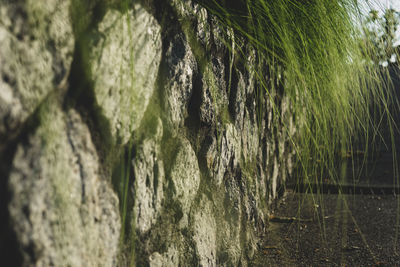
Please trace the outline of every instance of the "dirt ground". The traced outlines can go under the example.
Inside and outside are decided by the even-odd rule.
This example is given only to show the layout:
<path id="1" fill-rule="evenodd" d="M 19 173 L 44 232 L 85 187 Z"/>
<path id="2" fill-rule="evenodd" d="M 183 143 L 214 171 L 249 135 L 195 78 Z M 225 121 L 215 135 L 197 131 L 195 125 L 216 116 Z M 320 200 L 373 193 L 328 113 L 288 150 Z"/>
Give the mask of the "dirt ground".
<path id="1" fill-rule="evenodd" d="M 290 192 L 280 201 L 271 217 L 270 224 L 261 244 L 260 249 L 252 265 L 257 266 L 400 266 L 400 197 L 392 195 L 349 195 L 325 194 L 319 195 Z"/>
<path id="2" fill-rule="evenodd" d="M 327 178 L 319 188 L 324 192 L 317 194 L 309 194 L 300 193 L 308 190 L 287 191 L 285 197 L 279 200 L 270 218 L 268 229 L 260 244 L 259 250 L 251 266 L 400 266 L 400 126 L 400 114 L 397 110 L 391 113 L 398 128 L 392 135 L 385 115 L 379 130 L 379 135 L 369 141 L 357 145 L 351 153 L 343 159 L 346 163 L 341 167 L 344 167 L 345 179 L 340 181 L 341 189 L 337 190 L 337 182 L 331 181 Z M 397 72 L 393 79 L 395 88 L 400 88 L 400 80 Z M 397 89 L 395 98 L 400 100 L 400 90 Z"/>

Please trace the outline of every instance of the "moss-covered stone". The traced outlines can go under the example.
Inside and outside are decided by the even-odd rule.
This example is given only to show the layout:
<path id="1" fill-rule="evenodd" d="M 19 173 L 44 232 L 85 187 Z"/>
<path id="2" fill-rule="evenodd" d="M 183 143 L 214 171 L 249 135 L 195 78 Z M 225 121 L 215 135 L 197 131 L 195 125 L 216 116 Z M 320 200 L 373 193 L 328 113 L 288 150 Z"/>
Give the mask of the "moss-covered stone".
<path id="1" fill-rule="evenodd" d="M 216 238 L 217 234 L 216 220 L 214 216 L 213 204 L 204 194 L 201 198 L 200 202 L 195 211 L 193 217 L 191 224 L 193 231 L 193 239 L 196 246 L 196 251 L 200 266 L 216 266 L 217 262 L 217 242 Z"/>
<path id="2" fill-rule="evenodd" d="M 160 27 L 154 18 L 143 8 L 136 3 L 133 9 L 123 14 L 118 11 L 111 9 L 107 11 L 104 17 L 97 27 L 96 38 L 91 38 L 89 46 L 89 61 L 95 94 L 97 102 L 105 116 L 110 122 L 112 135 L 123 144 L 129 140 L 132 132 L 139 126 L 155 87 L 155 83 L 161 58 L 161 42 Z"/>
<path id="3" fill-rule="evenodd" d="M 50 91 L 65 91 L 66 81 L 72 59 L 74 39 L 69 13 L 70 1 L 59 0 L 55 1 L 37 0 L 18 0 L 14 1 L 0 1 L 0 8 L 0 105 L 0 140 L 7 140 L 33 112 Z"/>
<path id="4" fill-rule="evenodd" d="M 129 1 L 103 0 L 38 1 L 18 0 L 0 2 L 0 56 L 3 60 L 0 69 L 0 137 L 14 142 L 0 142 L 0 174 L 6 177 L 0 184 L 9 190 L 2 189 L 0 212 L 8 216 L 9 228 L 1 229 L 1 234 L 9 230 L 15 235 L 16 250 L 20 252 L 24 265 L 55 266 L 148 266 L 245 266 L 257 247 L 257 235 L 264 232 L 269 199 L 276 196 L 276 189 L 290 172 L 292 152 L 285 130 L 275 117 L 287 121 L 290 131 L 294 133 L 290 118 L 290 103 L 277 92 L 269 92 L 281 100 L 277 109 L 261 95 L 253 71 L 243 66 L 255 64 L 255 50 L 243 42 L 242 52 L 248 53 L 247 62 L 238 62 L 235 58 L 234 40 L 241 41 L 232 29 L 223 29 L 211 12 L 193 1 L 170 0 Z M 108 183 L 112 172 L 114 186 L 118 187 L 119 201 Z M 11 237 L 0 243 L 4 247 Z"/>
<path id="5" fill-rule="evenodd" d="M 174 162 L 173 161 L 170 173 L 170 177 L 173 187 L 174 191 L 171 195 L 174 200 L 179 203 L 179 207 L 182 211 L 183 217 L 181 223 L 183 227 L 187 226 L 188 215 L 193 202 L 196 196 L 200 183 L 200 172 L 198 164 L 196 155 L 193 150 L 190 143 L 186 139 L 182 138 L 177 142 L 177 151 Z"/>
<path id="6" fill-rule="evenodd" d="M 170 41 L 164 57 L 165 61 L 164 69 L 161 70 L 165 73 L 163 79 L 164 84 L 162 84 L 164 89 L 163 92 L 164 108 L 166 112 L 166 121 L 168 124 L 169 128 L 175 132 L 184 125 L 184 121 L 188 116 L 188 106 L 193 93 L 195 75 L 198 71 L 197 63 L 186 38 L 184 34 L 181 33 L 174 36 Z"/>
<path id="7" fill-rule="evenodd" d="M 87 127 L 82 121 L 79 115 L 73 109 L 64 114 L 53 104 L 48 104 L 47 108 L 43 107 L 42 124 L 35 133 L 29 136 L 27 145 L 18 145 L 10 172 L 9 181 L 9 189 L 12 193 L 12 198 L 9 205 L 10 219 L 21 247 L 21 253 L 23 257 L 23 265 L 49 266 L 53 265 L 64 266 L 114 266 L 116 258 L 120 226 L 118 210 L 118 199 L 104 178 L 99 173 L 99 161 Z"/>
<path id="8" fill-rule="evenodd" d="M 135 204 L 134 208 L 135 220 L 134 226 L 142 233 L 146 233 L 156 221 L 160 215 L 162 206 L 161 206 L 164 196 L 164 190 L 165 176 L 164 165 L 161 154 L 160 142 L 163 135 L 163 126 L 161 120 L 158 119 L 155 133 L 146 137 L 137 147 L 137 156 L 133 161 L 133 166 L 135 178 L 135 186 L 134 190 Z"/>
<path id="9" fill-rule="evenodd" d="M 173 246 L 171 246 L 167 251 L 161 255 L 160 253 L 156 252 L 151 255 L 149 259 L 149 264 L 151 267 L 166 266 L 179 266 L 179 251 Z"/>

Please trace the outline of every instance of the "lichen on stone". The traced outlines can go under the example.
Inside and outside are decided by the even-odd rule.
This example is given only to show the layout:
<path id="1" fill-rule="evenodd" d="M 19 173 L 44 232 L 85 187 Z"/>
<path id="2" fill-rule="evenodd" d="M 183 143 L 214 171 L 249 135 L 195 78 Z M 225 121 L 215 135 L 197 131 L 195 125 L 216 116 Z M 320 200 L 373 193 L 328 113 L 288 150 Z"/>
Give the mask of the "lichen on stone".
<path id="1" fill-rule="evenodd" d="M 44 110 L 43 121 L 48 122 L 37 129 L 35 134 L 31 135 L 27 146 L 18 146 L 10 173 L 9 188 L 13 195 L 9 208 L 11 220 L 21 246 L 21 251 L 25 265 L 49 266 L 55 264 L 59 266 L 93 266 L 97 265 L 112 266 L 116 258 L 120 224 L 118 210 L 118 200 L 108 184 L 99 173 L 98 158 L 87 127 L 74 110 L 70 110 L 67 117 L 52 103 L 49 108 Z"/>
<path id="2" fill-rule="evenodd" d="M 97 102 L 105 116 L 110 121 L 113 138 L 124 145 L 130 138 L 132 133 L 140 124 L 155 88 L 155 83 L 161 58 L 161 42 L 160 27 L 155 19 L 143 8 L 135 3 L 134 8 L 123 14 L 116 10 L 110 9 L 99 24 L 96 32 L 97 38 L 91 39 L 90 48 L 89 63 Z"/>
<path id="3" fill-rule="evenodd" d="M 72 54 L 74 43 L 74 38 L 68 12 L 70 1 L 40 1 L 17 0 L 15 1 L 2 1 L 0 5 L 0 56 L 1 60 L 0 69 L 0 120 L 4 122 L 0 126 L 0 139 L 5 138 L 15 132 L 51 91 L 61 90 L 62 83 L 67 77 L 72 59 Z"/>

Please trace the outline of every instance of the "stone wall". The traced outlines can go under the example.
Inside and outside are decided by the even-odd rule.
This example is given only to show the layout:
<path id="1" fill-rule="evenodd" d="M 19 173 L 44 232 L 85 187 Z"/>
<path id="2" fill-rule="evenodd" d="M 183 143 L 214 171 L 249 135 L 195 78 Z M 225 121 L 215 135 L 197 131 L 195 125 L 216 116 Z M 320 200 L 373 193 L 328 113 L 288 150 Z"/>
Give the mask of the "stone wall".
<path id="1" fill-rule="evenodd" d="M 257 248 L 257 242 L 268 223 L 268 206 L 291 171 L 293 154 L 287 138 L 288 129 L 293 134 L 289 105 L 281 90 L 271 90 L 283 85 L 281 81 L 271 81 L 270 99 L 258 83 L 251 66 L 258 63 L 254 51 L 238 34 L 222 26 L 206 9 L 193 2 L 181 0 L 145 0 L 141 1 L 109 0 L 1 0 L 0 5 L 0 209 L 1 216 L 0 251 L 7 266 L 150 266 L 187 266 L 246 265 Z M 244 62 L 228 47 L 240 45 L 247 57 Z"/>

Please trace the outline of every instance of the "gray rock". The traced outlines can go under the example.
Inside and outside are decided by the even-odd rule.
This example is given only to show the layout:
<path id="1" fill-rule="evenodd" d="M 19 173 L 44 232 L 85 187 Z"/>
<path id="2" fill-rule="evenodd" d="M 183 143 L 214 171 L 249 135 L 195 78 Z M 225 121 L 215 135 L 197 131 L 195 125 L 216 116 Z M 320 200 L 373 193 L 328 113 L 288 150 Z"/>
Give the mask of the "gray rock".
<path id="1" fill-rule="evenodd" d="M 226 36 L 223 30 L 224 28 L 218 21 L 214 16 L 210 16 L 208 11 L 200 5 L 191 0 L 172 0 L 171 3 L 175 9 L 179 17 L 183 20 L 190 21 L 194 22 L 195 28 L 184 29 L 184 31 L 193 31 L 190 33 L 197 37 L 195 41 L 202 45 L 206 52 L 210 52 L 215 43 L 217 50 L 225 49 Z"/>
<path id="2" fill-rule="evenodd" d="M 110 266 L 129 264 L 157 266 L 230 266 L 247 265 L 257 246 L 258 234 L 263 233 L 268 206 L 277 189 L 291 171 L 293 152 L 287 137 L 296 133 L 289 100 L 271 85 L 268 95 L 261 98 L 254 70 L 243 65 L 237 58 L 241 53 L 232 52 L 226 45 L 239 45 L 245 56 L 244 65 L 265 64 L 257 61 L 255 51 L 230 29 L 224 28 L 212 14 L 200 5 L 191 0 L 152 1 L 137 1 L 122 11 L 121 1 L 111 0 L 101 1 L 17 0 L 0 3 L 0 138 L 15 141 L 16 151 L 11 166 L 0 166 L 9 176 L 4 180 L 10 190 L 9 216 L 25 266 Z M 117 198 L 106 181 L 118 159 L 114 160 L 120 149 L 127 149 L 128 142 L 134 156 L 129 160 L 133 171 L 132 184 L 127 217 L 132 219 L 132 237 L 119 240 L 120 224 Z M 71 82 L 80 79 L 92 88 L 73 88 L 66 83 L 74 42 L 70 17 L 78 40 L 75 63 L 83 65 L 82 74 L 75 68 Z M 74 90 L 90 90 L 85 96 L 96 105 L 83 108 Z M 108 152 L 101 144 L 110 135 L 101 133 L 109 130 L 113 141 Z M 68 105 L 79 102 L 81 116 Z M 27 132 L 17 136 L 28 117 Z M 5 159 L 4 151 L 0 141 L 0 156 Z M 173 11 L 167 14 L 160 7 Z M 59 103 L 66 103 L 62 110 Z M 134 244 L 118 242 L 125 240 Z M 106 124 L 110 129 L 101 129 Z"/>
<path id="3" fill-rule="evenodd" d="M 216 266 L 216 258 L 217 244 L 216 235 L 217 227 L 216 222 L 214 216 L 214 212 L 212 208 L 212 203 L 207 197 L 203 195 L 198 206 L 196 211 L 193 216 L 193 220 L 192 224 L 193 230 L 193 239 L 196 247 L 196 251 L 199 261 L 199 266 Z"/>
<path id="4" fill-rule="evenodd" d="M 223 210 L 220 211 L 220 216 L 225 219 L 218 220 L 217 242 L 220 252 L 225 260 L 221 265 L 226 266 L 238 266 L 241 258 L 243 248 L 241 246 L 240 236 L 243 230 L 240 219 L 243 215 L 242 211 L 240 187 L 235 179 L 229 179 L 231 176 L 224 181 L 225 185 L 225 190 L 224 203 L 226 203 Z"/>
<path id="5" fill-rule="evenodd" d="M 232 124 L 228 123 L 223 131 L 218 134 L 220 140 L 218 141 L 214 138 L 206 154 L 207 166 L 211 173 L 214 177 L 217 185 L 221 185 L 224 175 L 228 171 L 230 167 L 236 168 L 239 164 L 240 159 L 241 155 L 241 142 L 240 137 L 234 126 Z"/>
<path id="6" fill-rule="evenodd" d="M 171 129 L 174 130 L 183 126 L 185 118 L 187 117 L 189 101 L 193 90 L 193 77 L 196 72 L 197 74 L 197 64 L 190 47 L 186 39 L 183 34 L 179 34 L 170 42 L 165 55 L 166 70 L 164 92 L 165 109 L 167 114 L 167 121 Z"/>
<path id="7" fill-rule="evenodd" d="M 1 1 L 0 6 L 0 122 L 0 140 L 14 132 L 24 122 L 50 91 L 63 89 L 71 65 L 74 40 L 69 14 L 70 1 L 57 0 L 53 1 L 37 0 L 39 1 L 16 0 L 14 1 Z"/>
<path id="8" fill-rule="evenodd" d="M 198 38 L 198 41 L 206 48 L 210 46 L 210 37 L 212 33 L 210 28 L 210 24 L 208 22 L 208 14 L 207 10 L 203 8 L 199 8 L 196 12 L 196 17 L 197 25 L 196 34 Z"/>
<path id="9" fill-rule="evenodd" d="M 9 189 L 13 196 L 9 205 L 10 218 L 21 248 L 24 266 L 114 266 L 116 260 L 120 226 L 118 210 L 118 199 L 108 184 L 99 173 L 98 157 L 90 136 L 89 130 L 75 111 L 71 110 L 65 116 L 58 107 L 53 106 L 44 111 L 42 119 L 43 123 L 38 129 L 35 134 L 30 136 L 28 145 L 18 145 L 10 172 L 9 183 Z"/>
<path id="10" fill-rule="evenodd" d="M 179 251 L 173 246 L 169 248 L 168 249 L 166 253 L 161 254 L 157 252 L 154 253 L 150 256 L 149 261 L 149 265 L 152 267 L 171 267 L 180 266 L 179 261 Z"/>
<path id="11" fill-rule="evenodd" d="M 228 106 L 227 85 L 225 79 L 225 67 L 221 59 L 217 58 L 209 63 L 205 66 L 202 78 L 203 87 L 202 89 L 200 109 L 200 120 L 204 123 L 208 125 L 216 125 L 220 123 L 229 120 L 226 113 Z"/>
<path id="12" fill-rule="evenodd" d="M 123 14 L 115 10 L 109 10 L 98 26 L 99 36 L 100 41 L 93 42 L 90 49 L 90 61 L 92 77 L 97 101 L 105 116 L 110 121 L 112 136 L 123 144 L 129 140 L 132 132 L 139 126 L 155 87 L 155 83 L 161 58 L 161 42 L 160 27 L 155 19 L 144 8 L 134 3 L 134 8 Z"/>
<path id="13" fill-rule="evenodd" d="M 205 9 L 203 8 L 198 4 L 191 0 L 182 0 L 184 1 L 178 0 L 171 0 L 171 4 L 175 9 L 175 10 L 180 18 L 189 19 L 198 19 L 197 15 L 203 10 L 205 11 Z"/>
<path id="14" fill-rule="evenodd" d="M 240 72 L 236 70 L 235 70 L 237 74 L 238 78 L 238 81 L 236 85 L 237 86 L 235 95 L 232 95 L 231 99 L 233 100 L 231 104 L 233 107 L 233 114 L 235 127 L 240 130 L 244 129 L 243 128 L 243 124 L 245 108 L 246 96 L 246 88 L 251 85 L 246 83 L 246 80 L 244 75 Z"/>
<path id="15" fill-rule="evenodd" d="M 227 108 L 228 104 L 227 87 L 227 82 L 225 79 L 226 72 L 224 63 L 222 58 L 218 57 L 212 57 L 212 61 L 208 61 L 206 54 L 220 52 L 225 48 L 222 41 L 225 36 L 219 27 L 210 27 L 209 22 L 209 18 L 207 10 L 190 0 L 182 1 L 173 0 L 172 4 L 180 18 L 184 21 L 197 21 L 193 24 L 197 27 L 193 28 L 182 26 L 186 35 L 193 39 L 192 36 L 196 36 L 197 40 L 190 40 L 194 43 L 195 49 L 203 51 L 197 54 L 199 65 L 199 70 L 202 76 L 202 82 L 203 86 L 201 94 L 200 115 L 200 120 L 207 125 L 214 125 L 225 119 L 223 114 Z M 218 24 L 215 19 L 211 18 L 214 26 Z M 211 51 L 214 44 L 218 51 Z"/>
<path id="16" fill-rule="evenodd" d="M 236 92 L 232 92 L 230 105 L 232 106 L 234 120 L 235 126 L 240 132 L 244 129 L 245 118 L 245 112 L 249 110 L 255 109 L 255 98 L 254 100 L 255 81 L 254 74 L 251 69 L 246 72 L 241 71 L 237 69 L 231 70 L 236 73 L 238 80 L 236 84 Z M 249 63 L 253 57 L 250 52 L 249 59 Z"/>
<path id="17" fill-rule="evenodd" d="M 134 209 L 135 219 L 135 226 L 142 233 L 148 231 L 158 218 L 160 214 L 162 201 L 164 196 L 163 186 L 165 178 L 164 165 L 163 163 L 159 144 L 163 134 L 163 128 L 161 120 L 157 119 L 156 133 L 152 136 L 148 136 L 139 146 L 137 152 L 137 157 L 133 160 L 133 164 L 135 179 L 135 205 Z"/>
<path id="18" fill-rule="evenodd" d="M 241 134 L 244 162 L 252 162 L 256 157 L 259 149 L 260 143 L 260 131 L 255 118 L 254 114 L 250 113 L 246 107 L 244 114 L 243 123 L 242 136 Z"/>
<path id="19" fill-rule="evenodd" d="M 198 164 L 196 155 L 189 142 L 185 138 L 180 138 L 178 145 L 178 151 L 170 172 L 171 180 L 175 190 L 175 192 L 172 197 L 179 203 L 182 210 L 184 216 L 181 224 L 183 227 L 186 226 L 187 216 L 189 214 L 191 206 L 199 188 L 200 182 L 200 172 Z"/>

